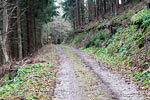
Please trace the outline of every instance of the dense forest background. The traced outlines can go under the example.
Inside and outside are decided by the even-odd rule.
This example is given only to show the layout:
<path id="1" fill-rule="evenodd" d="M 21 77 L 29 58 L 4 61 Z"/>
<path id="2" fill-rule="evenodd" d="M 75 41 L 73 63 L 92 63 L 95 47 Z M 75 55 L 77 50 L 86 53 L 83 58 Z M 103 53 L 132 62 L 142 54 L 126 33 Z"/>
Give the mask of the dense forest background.
<path id="1" fill-rule="evenodd" d="M 66 33 L 70 33 L 69 32 L 71 28 L 69 28 L 65 31 L 65 35 L 62 35 L 63 32 L 59 32 L 58 30 L 53 32 L 50 30 L 47 34 L 48 28 L 50 29 L 50 26 L 46 25 L 46 23 L 52 22 L 54 18 L 57 19 L 53 16 L 58 16 L 59 11 L 60 10 L 56 9 L 60 7 L 56 6 L 55 0 L 47 0 L 41 1 L 35 0 L 29 1 L 31 0 L 1 0 L 0 3 L 0 19 L 1 41 L 0 58 L 1 64 L 8 62 L 10 60 L 17 59 L 25 57 L 30 54 L 38 48 L 42 46 L 43 44 L 48 42 L 48 36 L 56 37 L 58 38 L 52 41 L 56 43 L 58 42 L 61 43 L 67 37 Z M 62 6 L 64 12 L 63 17 L 66 20 L 70 21 L 72 28 L 76 31 L 82 31 L 83 27 L 89 26 L 90 23 L 95 21 L 98 20 L 104 20 L 106 15 L 110 14 L 116 17 L 118 13 L 118 9 L 122 9 L 122 6 L 128 3 L 133 2 L 133 3 L 138 2 L 143 0 L 88 0 L 65 0 L 61 2 L 61 6 Z M 111 26 L 112 21 L 110 24 L 110 28 L 113 34 L 114 30 Z M 45 28 L 42 32 L 43 26 L 45 24 Z M 64 22 L 59 20 L 61 25 Z M 50 34 L 50 31 L 53 33 L 58 33 L 56 34 Z M 150 1 L 146 0 L 147 4 Z M 69 24 L 66 25 L 69 27 Z"/>
<path id="2" fill-rule="evenodd" d="M 111 14 L 117 17 L 118 13 L 118 9 L 121 9 L 123 5 L 127 4 L 128 3 L 133 3 L 138 2 L 143 0 L 65 0 L 62 4 L 64 12 L 65 12 L 63 16 L 65 19 L 69 19 L 71 22 L 74 28 L 75 29 L 79 30 L 79 29 L 83 28 L 83 26 L 88 24 L 89 23 L 93 21 L 98 20 L 101 18 L 102 18 L 107 14 L 108 16 L 108 14 L 112 15 Z"/>
<path id="3" fill-rule="evenodd" d="M 22 59 L 22 58 L 27 56 L 38 49 L 39 48 L 43 45 L 42 40 L 42 28 L 44 24 L 49 22 L 53 20 L 54 16 L 58 16 L 58 12 L 56 9 L 58 8 L 55 3 L 55 0 L 0 0 L 0 45 L 1 45 L 0 52 L 0 60 L 1 64 L 3 64 L 11 60 L 16 59 Z"/>

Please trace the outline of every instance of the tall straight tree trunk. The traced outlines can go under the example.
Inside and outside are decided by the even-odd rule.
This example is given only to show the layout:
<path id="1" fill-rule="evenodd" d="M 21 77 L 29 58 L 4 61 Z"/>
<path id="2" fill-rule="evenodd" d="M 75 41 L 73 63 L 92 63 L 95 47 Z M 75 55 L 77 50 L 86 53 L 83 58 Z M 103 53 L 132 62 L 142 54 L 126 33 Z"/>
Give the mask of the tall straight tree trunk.
<path id="1" fill-rule="evenodd" d="M 78 9 L 78 0 L 76 0 L 76 29 L 78 29 L 78 24 L 79 26 L 78 19 L 79 21 L 78 16 L 79 16 Z"/>
<path id="2" fill-rule="evenodd" d="M 114 4 L 113 0 L 110 0 L 111 12 L 113 15 L 114 11 Z"/>
<path id="3" fill-rule="evenodd" d="M 30 13 L 29 12 L 30 18 L 30 50 L 33 51 L 35 50 L 35 44 L 34 40 L 35 42 L 34 38 L 35 40 L 34 35 L 34 0 L 31 0 L 30 3 L 29 7 Z M 31 6 L 31 4 L 32 4 L 32 5 Z"/>
<path id="4" fill-rule="evenodd" d="M 31 25 L 30 21 L 31 23 L 30 18 L 31 18 L 30 15 L 30 4 L 29 6 L 30 1 L 29 3 L 30 0 L 26 0 L 27 11 L 26 12 L 26 18 L 27 32 L 27 42 L 28 54 L 31 53 L 31 41 L 30 39 L 31 37 L 30 38 L 31 34 L 30 28 L 32 27 L 30 27 Z"/>
<path id="5" fill-rule="evenodd" d="M 99 15 L 102 16 L 103 14 L 103 0 L 100 0 L 99 7 Z"/>
<path id="6" fill-rule="evenodd" d="M 22 47 L 22 35 L 21 28 L 21 24 L 20 19 L 21 21 L 21 14 L 20 3 L 21 2 L 17 1 L 17 25 L 18 39 L 18 47 L 19 51 L 18 49 L 19 53 L 19 58 L 22 59 L 23 58 Z"/>
<path id="7" fill-rule="evenodd" d="M 115 6 L 115 16 L 117 16 L 118 10 L 118 3 L 119 5 L 118 0 L 115 0 L 115 4 L 114 2 Z"/>
<path id="8" fill-rule="evenodd" d="M 31 9 L 33 9 L 33 34 L 34 42 L 33 40 L 34 44 L 34 48 L 37 49 L 37 40 L 36 36 L 37 38 L 36 29 L 36 21 L 35 10 L 35 6 Z M 37 3 L 35 1 L 35 0 L 33 0 L 33 4 Z"/>
<path id="9" fill-rule="evenodd" d="M 92 20 L 92 14 L 93 14 L 91 10 L 92 10 L 92 1 L 88 1 L 88 19 L 90 23 Z"/>
<path id="10" fill-rule="evenodd" d="M 81 24 L 80 11 L 80 0 L 76 0 L 76 13 L 77 17 L 76 15 L 77 19 L 76 17 L 77 24 L 77 28 L 79 28 Z"/>
<path id="11" fill-rule="evenodd" d="M 34 15 L 34 10 L 32 8 L 32 28 L 31 26 L 32 34 L 32 46 L 34 49 L 35 50 L 36 49 L 35 42 L 35 35 L 36 35 L 35 31 L 35 27 L 34 18 L 35 20 Z"/>
<path id="12" fill-rule="evenodd" d="M 96 2 L 97 1 L 93 0 L 93 11 L 94 15 L 93 13 L 93 19 L 97 18 L 97 15 L 96 8 L 97 10 L 96 6 Z"/>
<path id="13" fill-rule="evenodd" d="M 4 10 L 3 11 L 3 32 L 2 34 L 0 30 L 0 40 L 2 48 L 2 49 L 4 56 L 3 63 L 5 63 L 9 61 L 9 58 L 7 48 L 7 41 L 8 27 L 8 20 L 7 7 L 7 0 L 4 0 L 2 1 Z"/>
<path id="14" fill-rule="evenodd" d="M 37 39 L 36 26 L 36 22 L 35 15 L 33 20 L 34 26 L 34 39 L 35 47 L 37 50 Z"/>
<path id="15" fill-rule="evenodd" d="M 81 0 L 81 25 L 84 25 L 84 0 Z"/>
<path id="16" fill-rule="evenodd" d="M 98 0 L 96 0 L 96 5 L 95 3 L 96 9 L 96 17 L 98 20 L 100 13 L 99 15 L 100 10 L 100 6 L 99 8 L 100 4 L 99 5 L 100 1 Z"/>
<path id="17" fill-rule="evenodd" d="M 104 13 L 106 13 L 106 8 L 107 10 L 106 5 L 106 0 L 103 0 L 103 1 Z"/>

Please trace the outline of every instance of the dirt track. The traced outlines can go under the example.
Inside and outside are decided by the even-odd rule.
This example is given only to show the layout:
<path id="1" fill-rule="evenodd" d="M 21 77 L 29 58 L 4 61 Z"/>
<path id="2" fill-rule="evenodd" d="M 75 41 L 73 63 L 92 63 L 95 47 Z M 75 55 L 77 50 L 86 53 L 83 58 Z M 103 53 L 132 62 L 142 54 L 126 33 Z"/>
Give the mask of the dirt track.
<path id="1" fill-rule="evenodd" d="M 82 52 L 72 47 L 66 46 L 56 46 L 57 51 L 60 58 L 59 60 L 60 64 L 58 72 L 56 76 L 56 87 L 53 100 L 144 100 L 138 95 L 137 86 L 132 83 L 126 83 L 124 78 L 122 78 L 120 74 L 114 73 L 106 69 L 101 65 L 94 59 L 85 53 Z"/>

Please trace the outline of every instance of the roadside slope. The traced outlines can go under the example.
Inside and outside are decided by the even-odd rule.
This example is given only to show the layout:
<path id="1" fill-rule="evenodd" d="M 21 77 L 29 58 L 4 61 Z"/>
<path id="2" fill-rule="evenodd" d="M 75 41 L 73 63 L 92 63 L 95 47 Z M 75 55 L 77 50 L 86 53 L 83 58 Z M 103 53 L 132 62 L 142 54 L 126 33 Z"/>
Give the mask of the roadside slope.
<path id="1" fill-rule="evenodd" d="M 145 5 L 144 7 L 144 2 L 139 2 L 141 3 L 135 3 L 134 5 L 129 3 L 124 6 L 128 8 L 126 10 L 118 11 L 120 12 L 118 16 L 116 17 L 106 14 L 103 19 L 102 17 L 101 19 L 89 24 L 90 25 L 81 30 L 76 32 L 73 36 L 68 38 L 67 43 L 72 46 L 79 48 L 88 53 L 91 54 L 102 63 L 108 67 L 110 69 L 120 72 L 128 78 L 129 78 L 135 82 L 139 86 L 139 90 L 145 91 L 145 96 L 150 97 L 149 93 L 150 87 L 150 38 L 150 10 L 146 9 Z"/>

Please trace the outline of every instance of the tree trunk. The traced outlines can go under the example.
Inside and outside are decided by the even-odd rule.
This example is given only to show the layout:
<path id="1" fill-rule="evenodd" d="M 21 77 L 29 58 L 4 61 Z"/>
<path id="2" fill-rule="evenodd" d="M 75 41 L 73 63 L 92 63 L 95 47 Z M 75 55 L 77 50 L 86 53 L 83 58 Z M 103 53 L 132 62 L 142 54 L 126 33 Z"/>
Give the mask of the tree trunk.
<path id="1" fill-rule="evenodd" d="M 117 16 L 118 10 L 118 0 L 115 0 L 114 5 L 115 3 L 115 16 Z"/>
<path id="2" fill-rule="evenodd" d="M 92 13 L 93 15 L 92 10 L 92 1 L 88 1 L 88 19 L 90 23 L 92 20 Z"/>
<path id="3" fill-rule="evenodd" d="M 103 0 L 104 12 L 105 14 L 106 12 L 106 8 L 107 10 L 106 5 L 106 0 Z"/>
<path id="4" fill-rule="evenodd" d="M 22 59 L 23 58 L 22 49 L 22 38 L 21 25 L 21 21 L 20 23 L 21 18 L 21 14 L 20 5 L 19 1 L 17 1 L 17 25 L 18 39 L 18 47 L 19 51 L 18 49 L 19 53 L 19 58 Z"/>
<path id="5" fill-rule="evenodd" d="M 3 64 L 4 63 L 9 61 L 9 58 L 7 48 L 7 41 L 8 27 L 8 20 L 7 7 L 7 0 L 4 1 L 4 0 L 3 1 L 3 9 L 4 7 L 3 14 L 3 31 L 2 35 L 0 31 L 0 40 L 2 47 L 2 49 L 4 56 Z"/>
<path id="6" fill-rule="evenodd" d="M 27 9 L 26 14 L 26 18 L 27 32 L 27 42 L 28 54 L 31 53 L 31 42 L 30 37 L 31 31 L 30 30 L 31 26 L 30 28 L 31 25 L 30 20 L 30 4 L 29 6 L 30 1 L 29 3 L 30 0 L 27 0 L 26 3 Z"/>
<path id="7" fill-rule="evenodd" d="M 100 1 L 98 0 L 96 0 L 96 5 L 95 3 L 96 7 L 96 18 L 98 19 L 100 15 Z"/>
<path id="8" fill-rule="evenodd" d="M 77 28 L 79 28 L 81 24 L 80 11 L 80 0 L 76 0 L 76 18 L 77 24 Z"/>
<path id="9" fill-rule="evenodd" d="M 3 63 L 7 63 L 9 61 L 9 57 L 7 52 L 6 41 L 2 39 L 2 35 L 0 30 L 0 40 L 1 44 L 4 57 L 3 62 Z"/>
<path id="10" fill-rule="evenodd" d="M 82 16 L 81 21 L 81 25 L 84 25 L 84 0 L 82 0 L 81 3 L 81 18 Z"/>

